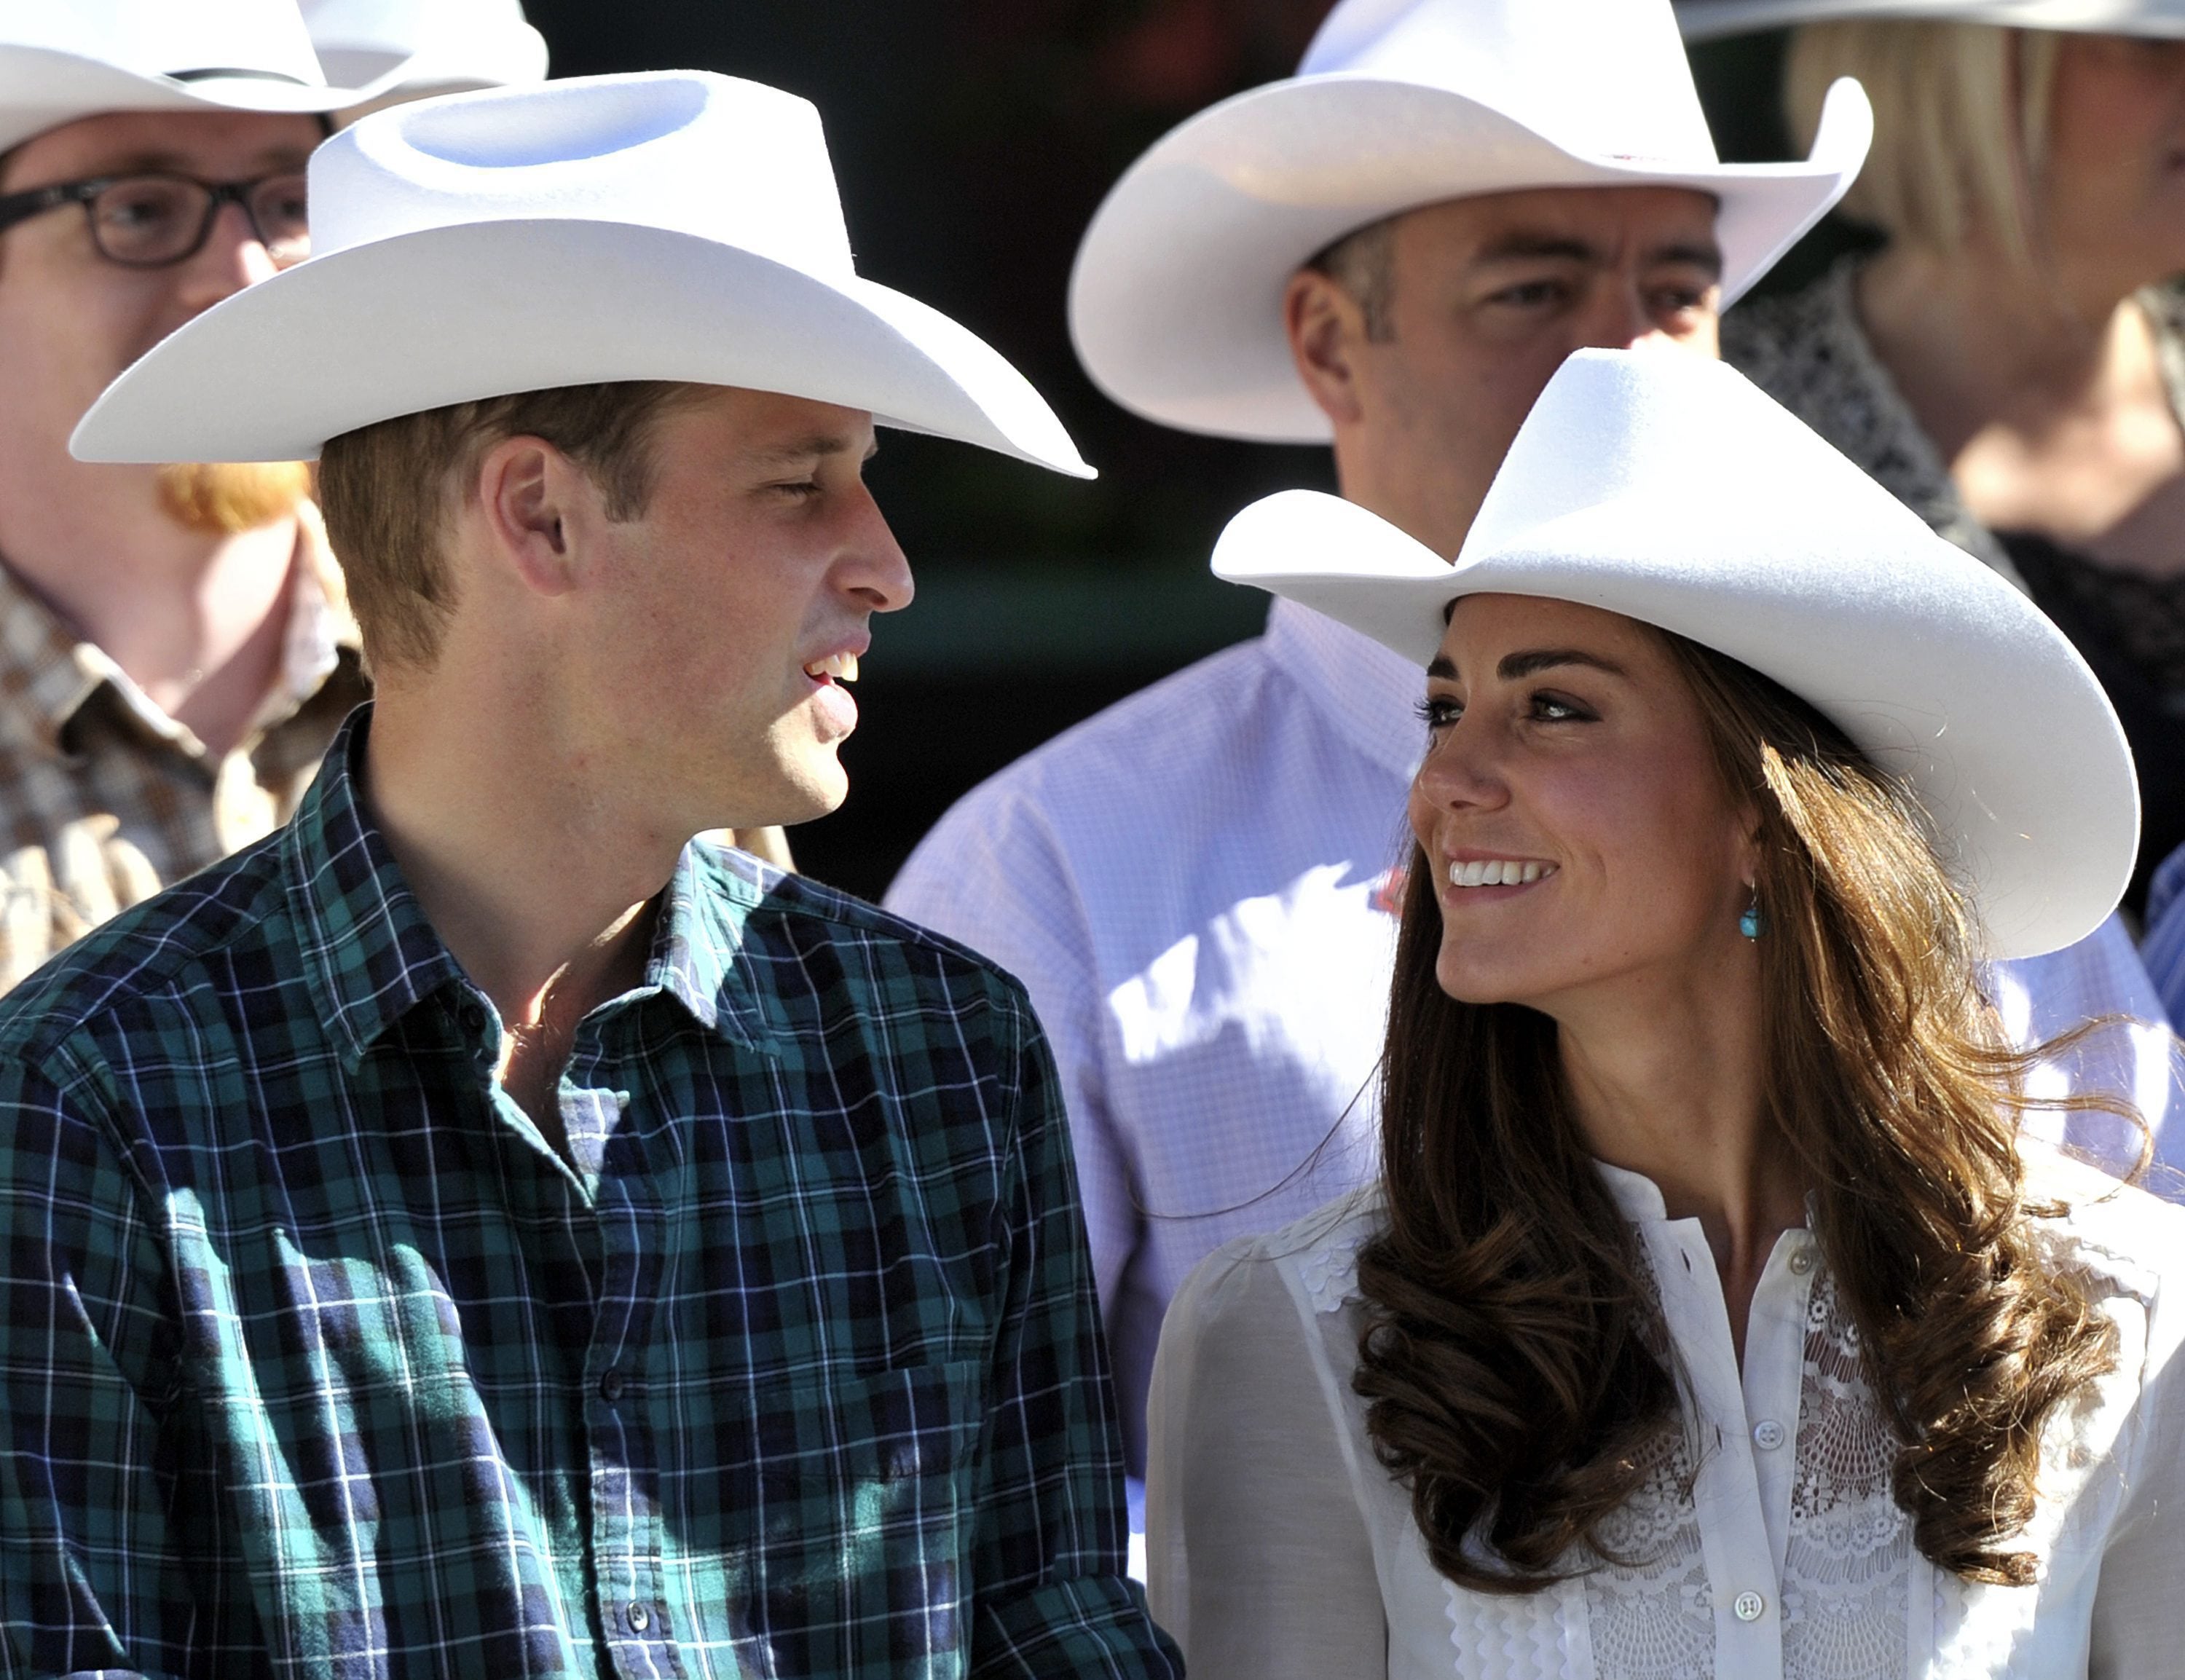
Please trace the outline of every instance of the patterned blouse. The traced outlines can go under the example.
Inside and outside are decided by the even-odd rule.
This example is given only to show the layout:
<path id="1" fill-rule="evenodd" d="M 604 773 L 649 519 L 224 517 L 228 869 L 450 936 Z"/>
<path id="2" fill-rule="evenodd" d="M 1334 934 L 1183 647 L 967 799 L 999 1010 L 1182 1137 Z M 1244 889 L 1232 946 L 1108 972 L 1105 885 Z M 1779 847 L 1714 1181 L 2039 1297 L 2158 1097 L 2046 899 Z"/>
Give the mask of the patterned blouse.
<path id="1" fill-rule="evenodd" d="M 1681 1426 L 1660 1437 L 1648 1479 L 1601 1536 L 1624 1562 L 1573 1554 L 1564 1579 L 1534 1594 L 1491 1594 L 1460 1588 L 1434 1569 L 1403 1487 L 1378 1461 L 1352 1379 L 1362 1325 L 1355 1255 L 1382 1223 L 1378 1191 L 1359 1192 L 1281 1232 L 1229 1245 L 1198 1268 L 1171 1309 L 1154 1377 L 1148 1486 L 1148 1585 L 1155 1615 L 1181 1643 L 1194 1680 L 1995 1680 L 2084 1675 L 2124 1680 L 2174 1676 L 2185 1639 L 2185 1322 L 2178 1292 L 2185 1212 L 2046 1156 L 2037 1164 L 2038 1191 L 2070 1205 L 2042 1234 L 2088 1268 L 2097 1309 L 2117 1327 L 2114 1370 L 2054 1419 L 2045 1437 L 2036 1514 L 2022 1541 L 2042 1560 L 2037 1585 L 1975 1586 L 1939 1571 L 1918 1549 L 1890 1486 L 1897 1443 L 1864 1373 L 1858 1338 L 1813 1232 L 1783 1232 L 1757 1286 L 1741 1361 L 1711 1250 L 1696 1220 L 1672 1220 L 1651 1180 L 1604 1164 L 1600 1169 L 1636 1240 L 1656 1293 L 1682 1399 Z"/>

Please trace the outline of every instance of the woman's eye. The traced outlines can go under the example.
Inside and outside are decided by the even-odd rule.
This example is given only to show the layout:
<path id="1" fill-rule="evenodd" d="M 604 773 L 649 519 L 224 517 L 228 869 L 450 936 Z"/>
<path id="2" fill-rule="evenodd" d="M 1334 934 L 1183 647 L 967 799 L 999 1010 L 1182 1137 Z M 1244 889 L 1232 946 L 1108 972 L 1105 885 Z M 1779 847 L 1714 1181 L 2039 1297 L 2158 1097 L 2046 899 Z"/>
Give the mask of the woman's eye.
<path id="1" fill-rule="evenodd" d="M 1445 696 L 1430 696 L 1417 704 L 1417 713 L 1430 732 L 1435 732 L 1454 724 L 1461 718 L 1463 707 L 1461 702 Z"/>
<path id="2" fill-rule="evenodd" d="M 1553 695 L 1543 694 L 1534 696 L 1534 714 L 1538 720 L 1551 722 L 1579 721 L 1589 718 L 1591 714 L 1573 701 Z"/>

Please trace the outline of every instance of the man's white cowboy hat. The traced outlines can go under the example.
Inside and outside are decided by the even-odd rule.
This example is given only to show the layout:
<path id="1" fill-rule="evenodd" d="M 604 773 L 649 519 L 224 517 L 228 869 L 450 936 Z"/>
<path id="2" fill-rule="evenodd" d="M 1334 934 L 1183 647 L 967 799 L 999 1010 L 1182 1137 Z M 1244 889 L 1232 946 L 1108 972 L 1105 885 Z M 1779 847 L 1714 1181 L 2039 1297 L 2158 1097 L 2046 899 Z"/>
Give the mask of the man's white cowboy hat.
<path id="1" fill-rule="evenodd" d="M 1871 139 L 1871 112 L 1856 82 L 1831 90 L 1808 162 L 1729 166 L 1719 164 L 1668 0 L 1344 0 L 1324 21 L 1295 77 L 1244 92 L 1196 115 L 1157 142 L 1116 184 L 1092 220 L 1078 254 L 1069 296 L 1071 330 L 1082 362 L 1096 382 L 1124 407 L 1178 428 L 1275 442 L 1326 442 L 1331 433 L 1295 372 L 1282 317 L 1283 288 L 1299 266 L 1340 237 L 1395 214 L 1450 198 L 1537 187 L 1685 186 L 1717 198 L 1725 304 L 1741 295 L 1841 197 L 1858 173 Z"/>
<path id="2" fill-rule="evenodd" d="M 315 152 L 309 170 L 315 254 L 222 302 L 174 332 L 122 375 L 83 418 L 71 444 L 80 459 L 111 461 L 266 460 L 314 457 L 327 438 L 407 413 L 503 394 L 590 382 L 665 379 L 778 392 L 870 412 L 880 423 L 958 438 L 1075 475 L 1091 476 L 1053 413 L 1020 373 L 981 339 L 934 310 L 857 275 L 818 112 L 808 101 L 762 85 L 707 73 L 678 71 L 551 81 L 400 105 L 368 116 Z"/>
<path id="3" fill-rule="evenodd" d="M 2130 750 L 2104 690 L 2071 645 L 2023 594 L 1954 547 L 1730 367 L 1679 349 L 1579 352 L 1556 373 L 1517 436 L 1453 566 L 1361 507 L 1313 492 L 1288 492 L 1249 506 L 1227 527 L 1212 560 L 1216 574 L 1293 599 L 1343 622 L 1424 666 L 1439 649 L 1450 603 L 1472 594 L 1528 594 L 1590 605 L 1649 622 L 1718 650 L 1770 677 L 1830 717 L 1876 764 L 1908 781 L 1931 818 L 1933 835 L 1979 911 L 1994 957 L 2034 956 L 2076 941 L 2109 915 L 2128 879 L 2137 846 L 2139 803 Z"/>
<path id="4" fill-rule="evenodd" d="M 327 85 L 295 0 L 0 0 L 0 151 L 6 151 L 49 129 L 92 115 L 116 111 L 243 111 L 325 114 L 355 102 L 355 96 Z"/>
<path id="5" fill-rule="evenodd" d="M 300 0 L 302 13 L 328 83 L 358 91 L 360 104 L 539 81 L 546 75 L 549 48 L 542 35 L 527 21 L 519 0 Z"/>
<path id="6" fill-rule="evenodd" d="M 2042 31 L 2093 32 L 2160 37 L 2185 37 L 2185 0 L 1676 0 L 1679 21 L 1687 39 L 1703 40 L 1739 33 L 1815 21 L 1890 18 L 1965 22 Z"/>

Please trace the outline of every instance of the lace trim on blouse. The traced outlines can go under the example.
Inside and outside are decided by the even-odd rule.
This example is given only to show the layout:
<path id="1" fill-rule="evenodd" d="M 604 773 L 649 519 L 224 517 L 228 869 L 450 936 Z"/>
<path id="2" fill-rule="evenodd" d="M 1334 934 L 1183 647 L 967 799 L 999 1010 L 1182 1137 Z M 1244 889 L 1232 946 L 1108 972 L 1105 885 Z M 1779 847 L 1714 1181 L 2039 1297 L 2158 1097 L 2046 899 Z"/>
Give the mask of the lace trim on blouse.
<path id="1" fill-rule="evenodd" d="M 1785 1680 L 1861 1680 L 1906 1672 L 1908 1599 L 1914 1560 L 1911 1523 L 1890 1492 L 1896 1441 L 1862 1370 L 1859 1336 L 1825 1267 L 1816 1270 L 1807 1304 L 1793 1484 L 1780 1590 Z M 1601 1526 L 1600 1542 L 1621 1564 L 1574 1555 L 1567 1565 L 1584 1601 L 1594 1674 L 1601 1680 L 1714 1680 L 1717 1628 L 1700 1520 L 1692 1493 L 1699 1460 L 1688 1428 L 1668 1428 L 1656 1439 L 1641 1488 Z M 1444 1582 L 1452 1639 L 1460 1653 L 1499 1650 L 1507 1661 L 1480 1672 L 1547 1676 L 1568 1672 L 1562 1656 L 1526 1649 L 1557 1624 L 1537 1605 L 1466 1592 Z M 1317 1314 L 1334 1315 L 1356 1299 L 1357 1252 L 1375 1231 L 1379 1202 L 1357 1198 L 1342 1207 L 1294 1260 L 1295 1274 Z"/>

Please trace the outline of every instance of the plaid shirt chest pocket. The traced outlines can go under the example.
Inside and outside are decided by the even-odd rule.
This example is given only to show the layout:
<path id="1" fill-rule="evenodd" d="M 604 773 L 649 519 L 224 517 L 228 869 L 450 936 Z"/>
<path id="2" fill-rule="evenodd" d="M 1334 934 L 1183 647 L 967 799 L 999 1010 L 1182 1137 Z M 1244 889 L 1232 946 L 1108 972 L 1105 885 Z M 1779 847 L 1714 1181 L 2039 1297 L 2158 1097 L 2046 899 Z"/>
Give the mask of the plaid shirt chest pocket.
<path id="1" fill-rule="evenodd" d="M 955 1673 L 970 1632 L 962 1613 L 971 1595 L 970 1560 L 982 1469 L 981 1447 L 986 1407 L 985 1365 L 967 1360 L 762 1384 L 749 1391 L 752 1460 L 729 1474 L 721 1506 L 744 1531 L 741 1607 L 787 1672 Z"/>

